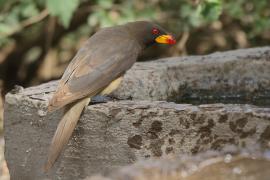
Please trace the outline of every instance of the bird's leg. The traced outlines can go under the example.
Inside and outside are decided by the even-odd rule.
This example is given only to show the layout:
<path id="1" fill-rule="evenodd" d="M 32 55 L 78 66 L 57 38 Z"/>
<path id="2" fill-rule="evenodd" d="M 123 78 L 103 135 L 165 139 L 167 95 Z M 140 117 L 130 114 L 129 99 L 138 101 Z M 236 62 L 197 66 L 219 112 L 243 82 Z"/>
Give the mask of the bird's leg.
<path id="1" fill-rule="evenodd" d="M 111 101 L 117 99 L 109 95 L 112 92 L 116 89 L 117 89 L 121 82 L 123 78 L 122 76 L 118 78 L 113 81 L 106 87 L 97 95 L 92 98 L 91 100 L 91 104 L 104 103 L 109 102 L 107 101 Z"/>
<path id="2" fill-rule="evenodd" d="M 123 78 L 123 76 L 120 76 L 120 77 L 111 82 L 110 84 L 101 91 L 100 95 L 107 95 L 111 93 L 118 88 L 118 87 L 121 83 Z"/>

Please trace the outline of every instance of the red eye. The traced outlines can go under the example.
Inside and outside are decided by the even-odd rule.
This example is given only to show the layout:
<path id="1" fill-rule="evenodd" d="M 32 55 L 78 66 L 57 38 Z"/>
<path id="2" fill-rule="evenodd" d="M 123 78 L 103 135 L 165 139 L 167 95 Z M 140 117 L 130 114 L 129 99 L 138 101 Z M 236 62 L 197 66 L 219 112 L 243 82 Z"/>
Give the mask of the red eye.
<path id="1" fill-rule="evenodd" d="M 156 35 L 159 34 L 159 30 L 155 28 L 152 29 L 152 34 Z"/>

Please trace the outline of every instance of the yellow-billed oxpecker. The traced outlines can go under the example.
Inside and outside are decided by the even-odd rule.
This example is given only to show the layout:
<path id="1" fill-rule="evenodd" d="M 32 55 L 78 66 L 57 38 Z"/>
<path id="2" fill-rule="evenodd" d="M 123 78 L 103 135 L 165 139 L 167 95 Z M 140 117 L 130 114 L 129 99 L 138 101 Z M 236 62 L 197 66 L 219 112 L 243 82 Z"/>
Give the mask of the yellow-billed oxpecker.
<path id="1" fill-rule="evenodd" d="M 84 107 L 88 105 L 92 97 L 96 95 L 105 95 L 110 93 L 117 88 L 121 81 L 124 74 L 136 61 L 138 57 L 146 47 L 153 45 L 154 43 L 171 44 L 175 44 L 175 40 L 173 36 L 168 34 L 164 29 L 154 23 L 145 21 L 137 21 L 113 27 L 103 28 L 90 37 L 77 53 L 66 69 L 52 98 L 49 102 L 48 111 L 53 111 L 65 106 L 65 112 L 57 127 L 49 149 L 48 159 L 45 166 L 45 171 L 48 171 L 53 165 L 63 148 L 68 142 L 84 108 Z"/>

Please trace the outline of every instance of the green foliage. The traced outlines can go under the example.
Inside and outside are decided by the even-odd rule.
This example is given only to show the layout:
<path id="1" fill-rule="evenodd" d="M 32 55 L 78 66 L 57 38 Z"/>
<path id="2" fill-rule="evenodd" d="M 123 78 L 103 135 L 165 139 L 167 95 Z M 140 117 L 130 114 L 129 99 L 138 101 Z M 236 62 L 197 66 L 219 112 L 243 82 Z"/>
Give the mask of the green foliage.
<path id="1" fill-rule="evenodd" d="M 100 27 L 113 26 L 111 25 L 121 24 L 125 23 L 129 21 L 134 21 L 140 19 L 151 19 L 153 20 L 156 14 L 156 8 L 158 7 L 150 6 L 147 5 L 149 4 L 141 0 L 133 1 L 128 1 L 124 0 L 120 1 L 117 3 L 113 3 L 113 1 L 101 0 L 97 0 L 96 2 L 99 8 L 95 8 L 91 14 L 90 14 L 88 19 L 88 23 L 90 26 L 94 26 L 99 25 Z M 139 7 L 138 8 L 138 4 L 143 7 L 143 8 Z"/>
<path id="2" fill-rule="evenodd" d="M 66 28 L 68 27 L 73 14 L 78 6 L 80 2 L 78 1 L 80 0 L 47 0 L 46 3 L 46 5 L 51 15 L 56 16 L 58 17 L 61 22 Z"/>
<path id="3" fill-rule="evenodd" d="M 186 24 L 186 28 L 189 29 L 195 27 L 201 26 L 203 24 L 208 23 L 214 21 L 218 19 L 222 11 L 222 5 L 221 0 L 205 0 L 204 2 L 197 5 L 195 6 L 190 5 L 192 4 L 187 3 L 183 3 L 180 7 L 180 16 Z"/>
<path id="4" fill-rule="evenodd" d="M 237 21 L 240 25 L 244 27 L 248 37 L 253 37 L 270 28 L 270 5 L 269 0 L 235 0 L 172 0 L 168 1 L 164 0 L 138 0 L 134 1 L 126 0 L 47 0 L 0 0 L 0 47 L 10 41 L 13 34 L 23 30 L 22 26 L 22 22 L 37 16 L 47 8 L 50 16 L 57 16 L 58 22 L 66 28 L 68 28 L 74 12 L 80 8 L 84 8 L 83 3 L 90 7 L 89 15 L 87 23 L 92 29 L 124 23 L 130 21 L 145 19 L 157 21 L 167 25 L 168 27 L 176 32 L 186 31 L 190 31 L 196 28 L 208 25 L 215 21 L 219 21 L 222 14 L 232 21 Z M 46 22 L 45 18 L 42 22 Z"/>
<path id="5" fill-rule="evenodd" d="M 238 21 L 242 22 L 242 24 L 246 26 L 250 26 L 249 36 L 252 37 L 258 35 L 264 31 L 270 28 L 270 4 L 268 0 L 248 0 L 250 1 L 242 0 L 238 0 L 233 2 L 230 0 L 225 0 L 224 7 L 224 11 L 231 17 L 238 20 Z"/>
<path id="6" fill-rule="evenodd" d="M 222 12 L 222 4 L 221 0 L 206 0 L 204 4 L 200 5 L 202 6 L 201 14 L 204 19 L 209 22 L 214 21 L 218 19 Z"/>

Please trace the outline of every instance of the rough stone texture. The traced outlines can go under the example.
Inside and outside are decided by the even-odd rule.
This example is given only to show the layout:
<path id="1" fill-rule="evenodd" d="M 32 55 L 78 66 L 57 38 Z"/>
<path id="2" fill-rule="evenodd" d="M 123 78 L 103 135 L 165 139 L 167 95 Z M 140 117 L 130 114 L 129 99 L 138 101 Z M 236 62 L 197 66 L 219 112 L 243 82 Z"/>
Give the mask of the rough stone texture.
<path id="1" fill-rule="evenodd" d="M 160 60 L 154 62 L 138 63 L 127 73 L 121 86 L 115 93 L 116 97 L 126 99 L 131 97 L 134 101 L 122 101 L 91 105 L 86 109 L 81 118 L 71 140 L 52 170 L 49 174 L 43 174 L 42 169 L 50 142 L 58 122 L 64 111 L 60 110 L 50 114 L 46 114 L 46 107 L 57 82 L 53 82 L 30 88 L 24 89 L 18 87 L 6 96 L 4 117 L 5 141 L 5 155 L 12 179 L 28 180 L 35 179 L 82 179 L 95 173 L 111 171 L 115 168 L 132 163 L 136 160 L 152 157 L 159 157 L 165 155 L 186 153 L 192 154 L 210 149 L 219 149 L 228 144 L 234 144 L 240 147 L 251 146 L 258 143 L 265 148 L 269 148 L 270 134 L 270 108 L 260 108 L 249 105 L 235 105 L 213 104 L 196 106 L 156 101 L 138 101 L 140 100 L 180 100 L 187 96 L 191 97 L 202 96 L 202 92 L 212 92 L 213 96 L 224 95 L 245 95 L 245 98 L 268 97 L 270 89 L 270 48 L 261 48 L 235 51 L 204 56 L 179 58 L 172 58 Z"/>
<path id="2" fill-rule="evenodd" d="M 200 153 L 194 156 L 187 156 L 185 155 L 168 157 L 166 158 L 146 160 L 137 162 L 133 165 L 123 167 L 107 176 L 97 175 L 84 179 L 87 180 L 156 180 L 269 180 L 270 174 L 269 168 L 270 166 L 270 151 L 262 152 L 259 150 L 251 150 L 254 152 L 250 152 L 246 149 L 242 149 L 239 153 L 230 147 L 230 150 L 226 150 L 225 152 L 208 151 L 204 153 Z"/>
<path id="3" fill-rule="evenodd" d="M 219 104 L 195 106 L 161 102 L 139 101 L 121 101 L 89 106 L 84 113 L 77 127 L 72 139 L 53 169 L 48 176 L 57 179 L 78 179 L 83 178 L 97 172 L 104 172 L 133 162 L 138 159 L 152 157 L 158 157 L 169 154 L 176 153 L 195 153 L 209 149 L 218 149 L 227 144 L 234 144 L 238 146 L 252 146 L 256 143 L 261 143 L 264 147 L 268 146 L 270 138 L 270 109 L 266 108 L 258 108 L 246 105 L 225 105 Z M 55 130 L 57 123 L 61 116 L 62 111 L 58 111 L 54 113 L 44 116 L 43 111 L 46 103 L 18 94 L 14 95 L 9 94 L 6 98 L 5 115 L 5 131 L 6 151 L 5 155 L 10 171 L 11 178 L 18 179 L 41 179 L 46 177 L 42 172 L 42 165 L 45 161 L 48 146 Z"/>

